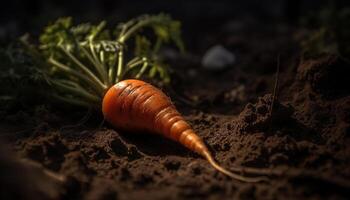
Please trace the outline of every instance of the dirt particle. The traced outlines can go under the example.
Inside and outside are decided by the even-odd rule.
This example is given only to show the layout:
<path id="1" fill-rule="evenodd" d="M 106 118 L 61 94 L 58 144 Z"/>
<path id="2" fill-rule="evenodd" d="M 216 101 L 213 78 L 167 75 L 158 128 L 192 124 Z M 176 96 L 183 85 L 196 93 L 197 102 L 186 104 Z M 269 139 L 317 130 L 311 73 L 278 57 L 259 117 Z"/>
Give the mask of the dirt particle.
<path id="1" fill-rule="evenodd" d="M 131 145 L 131 146 L 128 147 L 128 160 L 131 161 L 138 159 L 144 156 L 138 151 L 138 150 L 136 146 Z"/>
<path id="2" fill-rule="evenodd" d="M 109 144 L 114 153 L 119 156 L 127 156 L 128 154 L 128 150 L 124 143 L 120 140 L 122 139 L 116 137 L 111 140 Z"/>
<path id="3" fill-rule="evenodd" d="M 212 145 L 212 148 L 216 151 L 228 151 L 231 147 L 231 145 L 229 143 L 222 141 L 220 143 L 216 143 Z"/>
<path id="4" fill-rule="evenodd" d="M 272 155 L 269 160 L 270 163 L 275 165 L 278 164 L 287 164 L 287 163 L 289 159 L 290 158 L 286 155 L 282 153 L 277 153 L 273 155 Z"/>
<path id="5" fill-rule="evenodd" d="M 229 123 L 226 124 L 226 129 L 228 130 L 232 130 L 233 126 L 232 128 L 232 125 Z"/>
<path id="6" fill-rule="evenodd" d="M 171 159 L 168 159 L 164 161 L 163 164 L 167 170 L 174 171 L 178 170 L 179 169 L 181 165 L 180 161 Z"/>
<path id="7" fill-rule="evenodd" d="M 110 158 L 109 154 L 103 149 L 101 148 L 95 148 L 94 150 L 94 154 L 93 152 L 92 157 L 98 161 L 100 160 L 104 160 Z"/>

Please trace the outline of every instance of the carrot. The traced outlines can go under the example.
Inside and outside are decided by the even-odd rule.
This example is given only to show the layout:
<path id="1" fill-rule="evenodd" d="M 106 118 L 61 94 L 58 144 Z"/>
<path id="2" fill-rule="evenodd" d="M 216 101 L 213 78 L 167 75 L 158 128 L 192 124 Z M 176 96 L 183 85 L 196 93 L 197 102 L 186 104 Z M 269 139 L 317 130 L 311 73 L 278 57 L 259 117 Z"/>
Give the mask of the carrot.
<path id="1" fill-rule="evenodd" d="M 120 24 L 117 30 L 109 30 L 105 28 L 106 23 L 102 22 L 96 26 L 88 23 L 78 26 L 73 26 L 71 18 L 62 18 L 47 27 L 41 36 L 39 46 L 31 45 L 24 36 L 21 41 L 40 67 L 38 71 L 42 71 L 45 79 L 55 91 L 51 96 L 55 99 L 79 106 L 83 106 L 100 110 L 102 105 L 102 111 L 105 119 L 115 127 L 133 132 L 148 132 L 157 133 L 180 143 L 189 149 L 203 156 L 217 170 L 235 179 L 248 182 L 254 182 L 265 180 L 264 177 L 246 177 L 231 172 L 218 165 L 202 140 L 180 114 L 167 96 L 154 86 L 139 80 L 124 80 L 131 77 L 138 79 L 145 76 L 152 79 L 157 76 L 165 83 L 170 80 L 166 66 L 157 54 L 162 44 L 172 41 L 180 50 L 184 50 L 180 34 L 180 22 L 172 20 L 170 16 L 163 14 L 157 15 L 145 15 Z M 130 57 L 125 55 L 127 41 L 131 38 L 135 39 L 135 56 L 129 60 L 125 60 Z M 250 168 L 238 168 L 231 169 L 236 173 L 241 172 L 264 175 L 269 175 L 269 171 Z M 150 28 L 154 31 L 156 42 L 147 37 L 138 34 L 145 28 Z M 118 33 L 116 39 L 114 33 Z"/>
<path id="2" fill-rule="evenodd" d="M 116 128 L 134 132 L 145 132 L 156 133 L 171 139 L 182 144 L 182 145 L 206 158 L 213 167 L 219 171 L 235 179 L 247 182 L 257 182 L 265 179 L 263 178 L 251 178 L 242 176 L 228 171 L 216 163 L 213 157 L 201 138 L 194 131 L 177 110 L 169 98 L 160 90 L 149 84 L 139 80 L 130 79 L 119 82 L 108 90 L 103 99 L 102 108 L 103 115 L 108 122 Z"/>

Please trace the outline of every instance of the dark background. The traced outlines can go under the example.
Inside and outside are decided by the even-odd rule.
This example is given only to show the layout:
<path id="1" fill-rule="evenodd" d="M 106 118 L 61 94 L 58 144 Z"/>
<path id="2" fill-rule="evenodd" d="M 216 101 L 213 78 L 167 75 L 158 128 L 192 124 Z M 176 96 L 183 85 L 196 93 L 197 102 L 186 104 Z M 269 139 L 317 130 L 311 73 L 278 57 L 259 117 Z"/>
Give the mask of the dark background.
<path id="1" fill-rule="evenodd" d="M 336 1 L 331 1 L 323 0 L 315 1 L 309 0 L 305 1 L 297 0 L 268 0 L 264 1 L 252 0 L 239 1 L 223 0 L 218 0 L 214 1 L 208 0 L 172 0 L 168 1 L 158 0 L 143 1 L 133 0 L 99 0 L 101 1 L 87 0 L 61 1 L 59 0 L 46 1 L 34 0 L 30 1 L 16 0 L 2 2 L 0 9 L 0 40 L 3 44 L 10 38 L 15 38 L 26 32 L 37 33 L 49 22 L 63 16 L 72 16 L 78 22 L 107 20 L 111 26 L 113 25 L 139 15 L 147 13 L 151 14 L 163 12 L 171 14 L 176 19 L 183 21 L 183 30 L 186 42 L 189 42 L 189 47 L 194 48 L 199 41 L 196 41 L 196 35 L 211 32 L 216 32 L 220 35 L 223 25 L 233 20 L 244 19 L 249 22 L 249 20 L 257 20 L 261 23 L 268 24 L 279 22 L 294 25 L 299 25 L 301 17 L 309 14 L 325 6 L 332 6 L 340 8 L 349 5 L 349 1 L 342 0 Z"/>

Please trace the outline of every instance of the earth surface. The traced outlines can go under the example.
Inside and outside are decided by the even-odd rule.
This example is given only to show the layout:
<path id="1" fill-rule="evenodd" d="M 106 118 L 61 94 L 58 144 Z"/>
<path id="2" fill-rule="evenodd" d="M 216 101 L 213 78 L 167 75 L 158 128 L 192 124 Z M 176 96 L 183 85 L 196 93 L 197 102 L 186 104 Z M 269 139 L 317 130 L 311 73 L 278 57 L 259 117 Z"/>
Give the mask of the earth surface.
<path id="1" fill-rule="evenodd" d="M 221 29 L 219 33 L 211 31 L 205 32 L 197 39 L 193 36 L 188 39 L 192 49 L 182 56 L 171 49 L 165 49 L 164 52 L 173 71 L 171 84 L 161 89 L 169 95 L 178 109 L 208 146 L 218 162 L 227 169 L 241 166 L 262 169 L 269 180 L 261 183 L 244 183 L 230 178 L 213 169 L 206 160 L 177 143 L 157 135 L 128 133 L 113 128 L 104 122 L 100 112 L 59 105 L 38 105 L 29 109 L 8 113 L 1 118 L 0 127 L 2 140 L 9 144 L 0 159 L 0 163 L 8 164 L 8 171 L 2 170 L 1 190 L 6 191 L 3 197 L 13 199 L 66 199 L 244 199 L 348 199 L 350 195 L 350 82 L 349 76 L 350 64 L 340 56 L 329 54 L 307 59 L 302 58 L 297 42 L 299 32 L 292 27 L 281 24 L 270 26 L 264 26 L 248 19 L 247 23 L 237 20 Z M 221 71 L 209 71 L 201 67 L 201 57 L 207 48 L 216 44 L 221 44 L 235 55 L 236 61 Z M 40 164 L 40 168 L 66 177 L 65 181 L 57 185 L 48 180 L 9 164 L 14 157 L 30 159 Z"/>

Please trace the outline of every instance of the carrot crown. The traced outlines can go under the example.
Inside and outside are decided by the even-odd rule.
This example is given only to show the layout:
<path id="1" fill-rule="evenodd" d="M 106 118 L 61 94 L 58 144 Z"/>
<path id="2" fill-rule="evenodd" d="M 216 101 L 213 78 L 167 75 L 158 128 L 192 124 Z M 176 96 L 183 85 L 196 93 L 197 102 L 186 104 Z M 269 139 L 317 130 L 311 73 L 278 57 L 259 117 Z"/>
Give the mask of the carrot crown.
<path id="1" fill-rule="evenodd" d="M 88 23 L 73 25 L 71 17 L 61 18 L 46 27 L 40 37 L 38 45 L 34 45 L 28 42 L 28 36 L 21 37 L 21 40 L 40 68 L 47 75 L 47 79 L 50 85 L 56 90 L 52 95 L 57 99 L 70 103 L 82 106 L 94 107 L 99 106 L 107 89 L 125 78 L 134 78 L 138 79 L 142 76 L 146 76 L 150 78 L 158 77 L 165 83 L 171 81 L 168 72 L 168 67 L 157 54 L 163 44 L 172 42 L 182 51 L 184 51 L 184 46 L 181 39 L 180 22 L 171 19 L 170 15 L 162 14 L 156 15 L 144 15 L 126 22 L 127 23 L 121 23 L 113 30 L 107 29 L 105 20 L 96 25 Z M 133 54 L 127 50 L 134 48 Z M 130 41 L 134 41 L 134 44 L 130 44 Z"/>

